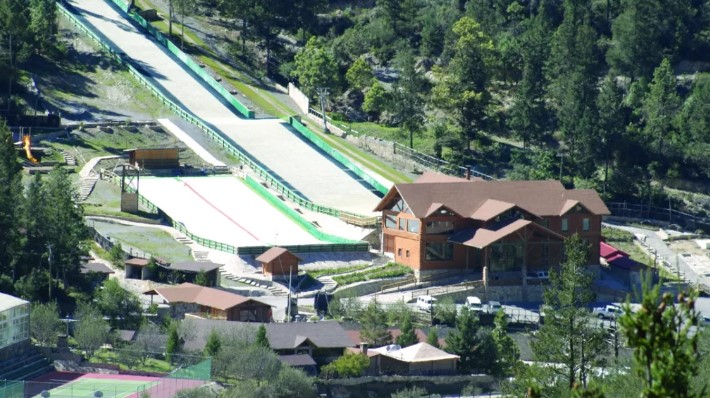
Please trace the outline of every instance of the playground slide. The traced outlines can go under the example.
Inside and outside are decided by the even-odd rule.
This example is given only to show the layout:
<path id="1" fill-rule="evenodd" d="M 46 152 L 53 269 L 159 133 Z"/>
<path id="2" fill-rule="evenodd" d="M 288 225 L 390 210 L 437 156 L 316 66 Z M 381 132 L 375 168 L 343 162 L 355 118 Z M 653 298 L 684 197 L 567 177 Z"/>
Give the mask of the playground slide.
<path id="1" fill-rule="evenodd" d="M 23 144 L 23 148 L 25 151 L 27 159 L 33 163 L 40 163 L 37 159 L 33 157 L 31 150 L 31 140 L 29 135 L 25 135 L 22 139 Z"/>

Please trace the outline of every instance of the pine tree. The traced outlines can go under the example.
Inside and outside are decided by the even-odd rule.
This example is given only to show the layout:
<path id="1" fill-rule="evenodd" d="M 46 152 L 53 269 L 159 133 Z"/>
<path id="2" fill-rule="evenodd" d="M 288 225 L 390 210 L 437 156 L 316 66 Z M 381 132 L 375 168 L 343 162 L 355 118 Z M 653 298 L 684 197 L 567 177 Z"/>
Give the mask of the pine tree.
<path id="1" fill-rule="evenodd" d="M 429 332 L 427 336 L 427 343 L 437 348 L 440 348 L 439 342 L 439 338 L 436 329 L 432 328 Z"/>
<path id="2" fill-rule="evenodd" d="M 398 125 L 408 133 L 409 143 L 410 148 L 413 148 L 414 135 L 422 130 L 422 126 L 424 122 L 424 101 L 423 94 L 425 91 L 426 81 L 423 77 L 419 75 L 415 69 L 415 60 L 414 55 L 409 49 L 400 54 L 398 61 L 401 72 L 399 78 L 393 85 L 391 96 L 391 104 L 392 110 L 396 117 Z"/>
<path id="3" fill-rule="evenodd" d="M 618 151 L 618 147 L 626 126 L 627 116 L 628 112 L 623 103 L 623 93 L 614 80 L 613 76 L 607 75 L 603 82 L 597 99 L 599 136 L 598 143 L 597 157 L 604 160 L 604 191 L 606 194 L 608 179 L 608 172 L 610 163 L 613 159 L 614 153 Z"/>
<path id="4" fill-rule="evenodd" d="M 205 348 L 205 355 L 212 357 L 215 357 L 220 352 L 221 346 L 221 339 L 218 332 L 214 328 L 210 333 L 207 340 Z"/>
<path id="5" fill-rule="evenodd" d="M 47 202 L 52 204 L 46 208 L 47 223 L 46 227 L 48 242 L 52 247 L 52 259 L 55 278 L 64 280 L 64 286 L 68 286 L 70 277 L 78 274 L 78 268 L 81 261 L 81 257 L 87 253 L 87 248 L 84 242 L 88 236 L 88 232 L 83 220 L 83 207 L 76 202 L 77 192 L 67 172 L 61 168 L 55 168 L 44 183 L 45 194 Z"/>
<path id="6" fill-rule="evenodd" d="M 494 328 L 492 332 L 492 337 L 495 344 L 497 354 L 496 355 L 497 359 L 495 369 L 495 373 L 499 375 L 507 376 L 512 374 L 515 368 L 519 364 L 520 358 L 520 350 L 516 342 L 510 336 L 507 332 L 507 320 L 504 311 L 499 311 L 496 315 L 494 321 Z"/>
<path id="7" fill-rule="evenodd" d="M 572 389 L 577 382 L 585 386 L 591 368 L 598 363 L 608 348 L 603 339 L 603 330 L 591 325 L 589 321 L 590 315 L 588 307 L 594 300 L 594 293 L 592 289 L 593 277 L 586 269 L 588 252 L 588 245 L 576 234 L 564 241 L 566 258 L 559 271 L 553 270 L 550 274 L 550 287 L 544 291 L 544 303 L 551 308 L 551 314 L 545 317 L 545 321 L 532 345 L 535 361 L 550 363 L 556 363 L 561 365 L 548 370 L 557 374 L 550 383 L 554 385 L 559 380 L 565 380 L 567 389 Z M 544 386 L 548 381 L 540 380 Z"/>
<path id="8" fill-rule="evenodd" d="M 679 295 L 676 303 L 670 293 L 660 293 L 661 284 L 650 287 L 650 279 L 647 279 L 643 289 L 643 296 L 640 310 L 633 313 L 628 302 L 624 307 L 624 313 L 619 320 L 619 324 L 628 340 L 628 344 L 634 351 L 635 372 L 643 379 L 643 389 L 640 396 L 644 398 L 669 397 L 701 397 L 706 395 L 702 392 L 694 393 L 690 390 L 691 383 L 698 375 L 698 343 L 699 333 L 690 331 L 694 327 L 698 327 L 699 314 L 695 308 L 696 293 Z"/>
<path id="9" fill-rule="evenodd" d="M 255 342 L 257 346 L 260 346 L 266 348 L 270 348 L 270 344 L 267 336 L 267 332 L 265 327 L 262 323 L 262 325 L 260 325 L 257 331 L 256 340 Z"/>
<path id="10" fill-rule="evenodd" d="M 513 105 L 510 112 L 510 125 L 517 137 L 523 141 L 523 146 L 527 147 L 530 143 L 537 144 L 543 140 L 545 132 L 548 127 L 550 115 L 545 102 L 545 95 L 546 77 L 544 73 L 544 66 L 549 56 L 549 41 L 550 29 L 544 15 L 539 14 L 527 22 L 528 28 L 522 36 L 521 50 L 523 61 L 522 78 L 516 88 Z"/>
<path id="11" fill-rule="evenodd" d="M 401 333 L 396 339 L 396 343 L 402 347 L 410 346 L 418 343 L 418 339 L 415 332 L 415 329 L 411 321 L 411 315 L 408 314 L 405 318 L 401 329 Z"/>
<path id="12" fill-rule="evenodd" d="M 480 357 L 480 350 L 482 346 L 482 342 L 478 333 L 479 329 L 478 321 L 475 314 L 464 307 L 456 319 L 456 328 L 450 331 L 446 338 L 446 351 L 460 356 L 460 364 L 459 369 L 465 372 L 468 372 L 480 369 L 480 363 L 485 359 Z"/>
<path id="13" fill-rule="evenodd" d="M 177 323 L 173 321 L 170 324 L 168 330 L 168 338 L 166 344 L 166 358 L 168 362 L 172 363 L 173 355 L 179 351 L 180 345 Z"/>
<path id="14" fill-rule="evenodd" d="M 661 156 L 664 152 L 664 145 L 666 141 L 674 139 L 673 120 L 680 106 L 680 99 L 677 93 L 677 86 L 675 76 L 671 67 L 669 59 L 665 58 L 654 72 L 654 76 L 643 102 L 643 113 L 645 125 L 643 131 L 646 136 L 648 141 L 656 144 L 656 154 Z"/>
<path id="15" fill-rule="evenodd" d="M 19 244 L 20 210 L 19 205 L 22 201 L 21 167 L 17 160 L 17 156 L 11 133 L 4 121 L 0 118 L 0 274 L 11 275 L 14 282 L 21 276 L 17 271 L 16 266 L 19 254 Z"/>
<path id="16" fill-rule="evenodd" d="M 596 45 L 596 33 L 590 23 L 590 14 L 589 3 L 572 0 L 564 0 L 564 18 L 554 35 L 551 53 L 547 67 L 547 74 L 549 81 L 548 92 L 559 122 L 559 128 L 563 133 L 565 142 L 571 153 L 570 159 L 575 161 L 582 178 L 590 178 L 595 170 L 593 149 L 595 144 L 597 112 L 596 108 L 598 57 Z"/>
<path id="17" fill-rule="evenodd" d="M 54 44 L 56 32 L 57 32 L 56 3 L 54 0 L 30 0 L 30 22 L 29 29 L 34 37 L 35 46 L 40 49 L 45 50 Z"/>
<path id="18" fill-rule="evenodd" d="M 25 201 L 22 202 L 22 222 L 25 232 L 22 242 L 22 260 L 18 266 L 18 270 L 21 275 L 28 273 L 30 269 L 39 265 L 46 266 L 48 262 L 48 250 L 47 246 L 48 242 L 47 227 L 48 223 L 47 214 L 47 207 L 50 205 L 47 199 L 41 174 L 37 173 L 34 177 L 27 190 Z"/>
<path id="19" fill-rule="evenodd" d="M 378 347 L 390 344 L 392 339 L 390 333 L 387 329 L 387 315 L 375 298 L 368 303 L 366 308 L 361 312 L 359 321 L 362 327 L 360 332 L 362 339 L 373 347 Z"/>

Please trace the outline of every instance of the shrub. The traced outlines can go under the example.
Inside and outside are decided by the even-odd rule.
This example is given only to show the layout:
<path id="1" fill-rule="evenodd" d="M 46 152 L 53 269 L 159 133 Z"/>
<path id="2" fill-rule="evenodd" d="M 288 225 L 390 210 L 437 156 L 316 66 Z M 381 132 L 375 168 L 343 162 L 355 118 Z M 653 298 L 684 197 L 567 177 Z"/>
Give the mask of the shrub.
<path id="1" fill-rule="evenodd" d="M 327 378 L 336 377 L 358 377 L 362 375 L 365 370 L 369 365 L 369 358 L 363 354 L 353 354 L 349 353 L 342 356 L 335 361 L 322 367 L 321 370 L 322 374 Z"/>

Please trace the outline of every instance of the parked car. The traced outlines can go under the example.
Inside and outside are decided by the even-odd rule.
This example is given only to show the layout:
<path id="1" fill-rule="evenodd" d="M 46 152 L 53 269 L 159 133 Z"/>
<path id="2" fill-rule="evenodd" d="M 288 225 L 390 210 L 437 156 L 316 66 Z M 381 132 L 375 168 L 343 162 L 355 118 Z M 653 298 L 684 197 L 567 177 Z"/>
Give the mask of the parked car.
<path id="1" fill-rule="evenodd" d="M 470 311 L 475 312 L 482 312 L 483 310 L 483 306 L 482 302 L 479 297 L 474 296 L 470 296 L 466 298 L 466 306 Z"/>
<path id="2" fill-rule="evenodd" d="M 601 319 L 606 319 L 613 320 L 620 316 L 623 312 L 622 308 L 616 305 L 611 304 L 602 307 L 598 307 L 593 309 L 592 314 L 597 317 Z"/>
<path id="3" fill-rule="evenodd" d="M 502 307 L 501 303 L 497 301 L 489 301 L 483 308 L 483 312 L 485 313 L 492 314 L 496 314 Z"/>
<path id="4" fill-rule="evenodd" d="M 417 308 L 422 311 L 431 312 L 433 308 L 436 298 L 435 298 L 431 296 L 418 296 L 416 302 Z"/>
<path id="5" fill-rule="evenodd" d="M 541 279 L 545 280 L 549 279 L 549 275 L 548 271 L 534 271 L 532 272 L 528 272 L 526 278 L 529 279 Z"/>

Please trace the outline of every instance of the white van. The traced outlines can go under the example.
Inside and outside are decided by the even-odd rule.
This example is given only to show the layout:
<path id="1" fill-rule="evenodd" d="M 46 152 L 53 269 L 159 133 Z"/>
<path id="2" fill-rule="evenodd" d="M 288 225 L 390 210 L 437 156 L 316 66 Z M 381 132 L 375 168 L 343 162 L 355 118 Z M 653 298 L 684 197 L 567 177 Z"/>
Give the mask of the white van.
<path id="1" fill-rule="evenodd" d="M 417 308 L 420 310 L 430 312 L 433 308 L 436 298 L 435 298 L 431 296 L 418 296 L 416 302 Z"/>
<path id="2" fill-rule="evenodd" d="M 479 297 L 474 296 L 470 296 L 466 298 L 466 305 L 470 311 L 477 312 L 481 312 L 483 309 L 482 302 Z"/>

